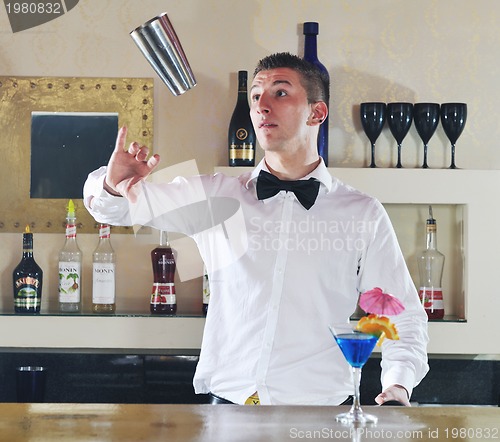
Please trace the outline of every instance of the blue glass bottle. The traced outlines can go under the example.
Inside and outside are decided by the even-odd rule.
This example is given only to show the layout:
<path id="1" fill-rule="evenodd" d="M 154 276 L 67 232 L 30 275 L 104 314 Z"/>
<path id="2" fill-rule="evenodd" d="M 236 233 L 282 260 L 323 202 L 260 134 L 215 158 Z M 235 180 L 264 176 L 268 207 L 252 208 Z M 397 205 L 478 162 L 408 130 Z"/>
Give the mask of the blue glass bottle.
<path id="1" fill-rule="evenodd" d="M 303 33 L 305 37 L 304 59 L 312 63 L 328 75 L 328 71 L 324 65 L 319 60 L 317 54 L 317 36 L 319 33 L 319 23 L 315 22 L 305 22 L 303 25 Z M 328 166 L 328 133 L 329 123 L 328 125 L 329 117 L 321 124 L 318 136 L 318 153 L 323 159 L 326 166 Z"/>

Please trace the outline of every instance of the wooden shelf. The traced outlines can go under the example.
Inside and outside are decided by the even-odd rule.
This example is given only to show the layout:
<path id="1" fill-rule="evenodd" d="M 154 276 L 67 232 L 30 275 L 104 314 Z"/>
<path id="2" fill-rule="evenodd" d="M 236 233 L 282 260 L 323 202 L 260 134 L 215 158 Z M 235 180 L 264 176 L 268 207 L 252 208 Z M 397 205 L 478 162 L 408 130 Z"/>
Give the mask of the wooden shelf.
<path id="1" fill-rule="evenodd" d="M 42 315 L 6 315 L 1 317 L 0 326 L 0 347 L 43 348 L 66 348 L 125 349 L 129 348 L 146 349 L 200 349 L 205 319 L 202 317 L 110 316 L 90 316 L 86 315 L 64 316 Z"/>

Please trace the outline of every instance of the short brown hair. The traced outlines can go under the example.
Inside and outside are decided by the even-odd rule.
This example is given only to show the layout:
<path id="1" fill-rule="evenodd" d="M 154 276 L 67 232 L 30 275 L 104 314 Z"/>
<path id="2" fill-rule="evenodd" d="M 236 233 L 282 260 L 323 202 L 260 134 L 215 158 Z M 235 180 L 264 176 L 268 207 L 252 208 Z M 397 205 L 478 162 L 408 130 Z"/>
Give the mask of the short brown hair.
<path id="1" fill-rule="evenodd" d="M 329 90 L 330 84 L 328 75 L 311 63 L 295 55 L 285 52 L 268 55 L 259 61 L 254 72 L 254 77 L 262 71 L 280 68 L 288 68 L 298 72 L 301 78 L 301 83 L 306 91 L 309 103 L 324 101 L 328 106 L 329 100 Z"/>

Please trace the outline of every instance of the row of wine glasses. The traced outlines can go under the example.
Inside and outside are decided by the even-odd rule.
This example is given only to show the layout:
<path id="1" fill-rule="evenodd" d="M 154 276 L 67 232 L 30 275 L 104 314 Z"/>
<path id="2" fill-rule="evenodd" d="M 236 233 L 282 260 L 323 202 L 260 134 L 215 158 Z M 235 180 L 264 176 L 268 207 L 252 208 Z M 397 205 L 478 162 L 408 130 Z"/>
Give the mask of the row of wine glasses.
<path id="1" fill-rule="evenodd" d="M 424 157 L 422 168 L 428 168 L 427 157 L 428 144 L 436 129 L 440 120 L 445 133 L 451 143 L 451 162 L 450 169 L 456 169 L 455 158 L 455 145 L 463 130 L 467 119 L 467 105 L 463 103 L 418 103 L 396 102 L 392 103 L 374 102 L 365 102 L 360 104 L 360 113 L 361 121 L 364 131 L 371 143 L 371 157 L 370 168 L 376 167 L 375 158 L 375 143 L 383 129 L 386 119 L 391 132 L 397 143 L 398 153 L 397 168 L 402 168 L 401 157 L 401 145 L 409 130 L 413 120 L 417 131 L 424 145 Z"/>

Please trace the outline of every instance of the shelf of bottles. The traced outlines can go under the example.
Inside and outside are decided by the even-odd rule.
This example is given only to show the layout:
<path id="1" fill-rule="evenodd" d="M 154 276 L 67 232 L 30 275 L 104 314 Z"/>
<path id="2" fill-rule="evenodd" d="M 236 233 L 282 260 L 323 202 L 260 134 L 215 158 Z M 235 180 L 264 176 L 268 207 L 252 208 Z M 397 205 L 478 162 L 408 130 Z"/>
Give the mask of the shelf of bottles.
<path id="1" fill-rule="evenodd" d="M 464 268 L 465 264 L 464 251 L 464 219 L 466 206 L 461 204 L 431 204 L 432 212 L 437 225 L 437 250 L 444 255 L 444 267 L 442 273 L 442 288 L 444 308 L 444 318 L 435 319 L 430 316 L 430 321 L 459 322 L 466 321 L 464 282 Z M 419 270 L 418 262 L 426 248 L 426 222 L 428 218 L 429 204 L 383 204 L 393 223 L 405 260 L 417 290 L 424 285 Z"/>
<path id="2" fill-rule="evenodd" d="M 453 328 L 470 322 L 481 315 L 479 306 L 483 301 L 476 295 L 477 302 L 471 303 L 470 293 L 484 292 L 485 288 L 481 288 L 485 281 L 481 268 L 476 268 L 477 262 L 474 257 L 478 250 L 477 246 L 481 241 L 477 235 L 485 233 L 480 225 L 475 225 L 477 217 L 482 211 L 486 217 L 490 206 L 487 196 L 479 191 L 480 182 L 491 181 L 500 183 L 500 173 L 493 171 L 394 169 L 340 169 L 331 170 L 333 175 L 356 188 L 378 198 L 384 205 L 393 224 L 410 273 L 417 289 L 421 286 L 418 265 L 418 258 L 426 248 L 426 222 L 429 216 L 429 205 L 432 206 L 434 217 L 437 221 L 438 250 L 445 256 L 442 285 L 445 315 L 443 319 L 430 319 L 430 330 L 439 329 L 447 323 Z M 466 187 L 465 183 L 471 183 L 470 188 Z"/>
<path id="3" fill-rule="evenodd" d="M 432 354 L 499 354 L 498 345 L 494 339 L 484 339 L 497 333 L 493 329 L 500 306 L 500 297 L 496 293 L 496 277 L 499 265 L 497 255 L 500 248 L 500 232 L 497 227 L 500 216 L 500 171 L 486 170 L 330 168 L 331 174 L 346 183 L 377 198 L 384 204 L 393 223 L 410 271 L 418 287 L 417 255 L 425 248 L 425 225 L 430 204 L 438 224 L 438 248 L 445 256 L 443 279 L 443 293 L 446 318 L 429 322 L 430 341 L 428 351 Z M 120 293 L 120 301 L 114 314 L 98 315 L 91 313 L 88 291 L 81 312 L 69 315 L 58 313 L 56 297 L 50 296 L 50 303 L 37 315 L 15 315 L 5 302 L 12 295 L 5 293 L 0 331 L 0 345 L 7 347 L 93 348 L 200 349 L 205 319 L 201 314 L 201 280 L 181 284 L 182 292 L 193 296 L 178 296 L 179 306 L 176 316 L 154 318 L 148 311 L 151 270 L 150 254 L 152 242 L 135 240 L 134 248 L 138 256 L 147 257 L 138 261 L 122 259 L 117 271 L 126 279 L 132 273 L 145 276 L 136 284 L 127 284 L 127 297 Z M 243 167 L 219 167 L 215 171 L 235 176 L 250 170 Z M 118 250 L 130 239 L 117 235 L 115 239 Z M 90 272 L 85 272 L 83 287 L 90 287 Z M 87 251 L 95 240 L 94 236 L 82 244 Z M 50 246 L 54 241 L 48 237 L 43 245 Z M 90 265 L 87 255 L 86 268 Z"/>

